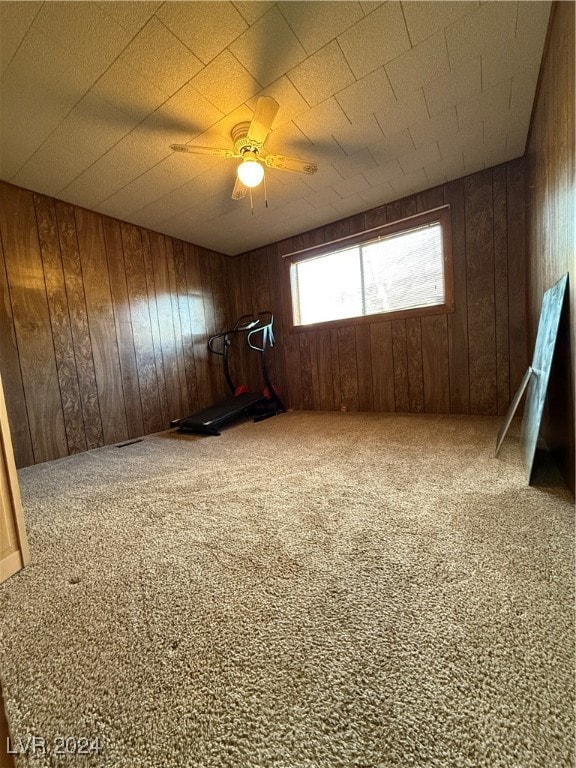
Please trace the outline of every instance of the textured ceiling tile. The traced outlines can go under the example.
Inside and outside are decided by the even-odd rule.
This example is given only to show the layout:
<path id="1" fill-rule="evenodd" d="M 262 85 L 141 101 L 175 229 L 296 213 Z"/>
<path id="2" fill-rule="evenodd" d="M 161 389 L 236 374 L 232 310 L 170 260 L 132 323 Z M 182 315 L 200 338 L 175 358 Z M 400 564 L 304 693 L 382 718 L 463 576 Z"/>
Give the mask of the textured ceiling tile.
<path id="1" fill-rule="evenodd" d="M 438 32 L 462 16 L 466 15 L 478 8 L 479 2 L 450 1 L 446 2 L 441 0 L 429 1 L 412 0 L 402 4 L 412 45 L 416 45 Z"/>
<path id="2" fill-rule="evenodd" d="M 270 152 L 292 156 L 297 155 L 307 156 L 316 151 L 310 140 L 306 137 L 294 123 L 290 122 L 272 131 L 267 139 L 265 148 Z M 309 160 L 315 160 L 311 156 Z"/>
<path id="3" fill-rule="evenodd" d="M 19 172 L 23 165 L 22 157 L 29 157 L 37 147 L 40 141 L 31 141 L 25 130 L 26 126 L 24 123 L 19 131 L 17 128 L 8 132 L 0 130 L 2 141 L 0 145 L 0 179 L 11 181 L 14 176 Z"/>
<path id="4" fill-rule="evenodd" d="M 334 161 L 333 165 L 341 176 L 345 179 L 348 179 L 372 168 L 376 167 L 377 164 L 368 149 L 362 149 L 341 160 Z"/>
<path id="5" fill-rule="evenodd" d="M 347 154 L 356 153 L 364 147 L 369 147 L 374 144 L 378 144 L 384 139 L 384 135 L 374 115 L 370 115 L 362 119 L 352 122 L 351 125 L 333 132 L 333 136 L 338 143 Z"/>
<path id="6" fill-rule="evenodd" d="M 0 2 L 0 76 L 2 75 L 18 48 L 42 5 L 42 2 Z"/>
<path id="7" fill-rule="evenodd" d="M 448 158 L 458 149 L 463 150 L 468 146 L 476 147 L 483 146 L 483 123 L 478 123 L 445 139 L 439 139 L 438 144 L 442 158 Z"/>
<path id="8" fill-rule="evenodd" d="M 378 2 L 377 0 L 361 0 L 360 5 L 365 15 L 367 15 L 380 6 L 383 5 L 383 1 Z"/>
<path id="9" fill-rule="evenodd" d="M 429 82 L 449 74 L 450 69 L 444 35 L 443 33 L 438 33 L 387 64 L 385 68 L 396 98 L 400 99 L 419 89 Z"/>
<path id="10" fill-rule="evenodd" d="M 518 157 L 524 154 L 526 150 L 526 146 L 528 131 L 527 127 L 524 125 L 512 126 L 509 129 L 506 140 L 506 145 L 504 155 L 506 159 Z"/>
<path id="11" fill-rule="evenodd" d="M 35 155 L 33 162 L 28 162 L 12 180 L 16 185 L 55 197 L 62 188 L 73 181 L 78 175 L 84 171 L 86 166 L 83 158 L 61 146 L 53 146 L 47 147 L 45 143 Z M 58 171 L 57 177 L 53 173 L 53 169 L 56 164 Z"/>
<path id="12" fill-rule="evenodd" d="M 367 191 L 371 186 L 361 173 L 350 178 L 346 178 L 339 182 L 335 183 L 332 187 L 339 196 L 344 199 L 360 192 Z"/>
<path id="13" fill-rule="evenodd" d="M 492 51 L 490 57 L 482 56 L 482 82 L 485 89 L 499 83 L 527 70 L 535 74 L 539 69 L 533 54 L 533 50 L 524 40 L 517 38 L 508 44 L 495 47 Z M 542 51 L 543 41 L 537 50 Z"/>
<path id="14" fill-rule="evenodd" d="M 249 106 L 243 104 L 213 124 L 205 131 L 197 136 L 192 143 L 197 145 L 229 149 L 233 149 L 232 129 L 239 123 L 252 121 L 253 111 Z"/>
<path id="15" fill-rule="evenodd" d="M 463 150 L 464 164 L 464 170 L 465 174 L 471 174 L 482 170 L 486 167 L 485 160 L 485 151 L 483 145 L 479 145 L 475 146 L 468 146 Z"/>
<path id="16" fill-rule="evenodd" d="M 98 163 L 107 167 L 113 167 L 117 164 L 132 168 L 132 175 L 130 181 L 151 168 L 163 159 L 172 156 L 172 152 L 168 146 L 163 147 L 151 146 L 131 132 L 112 147 Z"/>
<path id="17" fill-rule="evenodd" d="M 306 53 L 277 7 L 274 7 L 256 22 L 230 45 L 229 49 L 244 66 L 262 86 L 267 86 L 306 58 Z"/>
<path id="18" fill-rule="evenodd" d="M 494 89 L 501 88 L 505 88 L 507 84 L 511 86 L 509 108 L 513 112 L 519 105 L 528 100 L 533 102 L 539 74 L 539 68 L 535 66 L 531 66 L 530 68 L 518 73 L 507 83 L 501 84 Z"/>
<path id="19" fill-rule="evenodd" d="M 315 191 L 321 191 L 326 189 L 336 182 L 340 181 L 342 178 L 333 166 L 333 165 L 329 163 L 320 165 L 318 172 L 312 176 L 307 176 L 304 180 L 306 186 Z"/>
<path id="20" fill-rule="evenodd" d="M 360 197 L 366 204 L 367 209 L 374 208 L 393 200 L 396 194 L 389 182 L 384 182 L 378 185 L 370 187 L 367 191 L 359 193 Z"/>
<path id="21" fill-rule="evenodd" d="M 447 181 L 461 177 L 464 173 L 463 153 L 461 149 L 456 147 L 449 153 L 443 156 L 441 160 L 424 165 L 425 173 L 431 184 L 443 183 L 440 180 L 443 175 Z"/>
<path id="22" fill-rule="evenodd" d="M 436 80 L 423 87 L 430 116 L 434 116 L 461 102 L 466 100 L 475 95 L 480 94 L 482 85 L 480 59 L 476 58 L 467 61 L 463 64 L 453 73 L 445 77 Z"/>
<path id="23" fill-rule="evenodd" d="M 415 149 L 412 138 L 408 129 L 403 129 L 397 133 L 391 134 L 382 141 L 370 145 L 370 152 L 379 166 L 388 162 Z"/>
<path id="24" fill-rule="evenodd" d="M 420 169 L 413 172 L 397 178 L 391 181 L 390 183 L 398 197 L 400 197 L 415 193 L 424 189 L 428 186 L 428 180 L 423 169 Z"/>
<path id="25" fill-rule="evenodd" d="M 82 156 L 86 163 L 91 163 L 118 141 L 136 125 L 137 120 L 129 116 L 92 92 L 88 92 L 71 111 L 50 136 L 49 141 L 54 147 L 59 145 Z"/>
<path id="26" fill-rule="evenodd" d="M 419 90 L 400 101 L 391 102 L 383 109 L 377 111 L 375 115 L 386 137 L 397 133 L 421 120 L 427 120 L 429 115 L 424 96 L 423 91 Z"/>
<path id="27" fill-rule="evenodd" d="M 128 166 L 123 166 L 115 162 L 102 158 L 60 192 L 62 199 L 79 205 L 79 200 L 85 200 L 82 205 L 89 208 L 94 208 L 128 183 L 134 178 L 134 170 Z"/>
<path id="28" fill-rule="evenodd" d="M 3 77 L 0 87 L 0 135 L 3 145 L 10 145 L 14 158 L 7 164 L 13 171 L 19 169 L 65 117 L 85 91 L 86 79 L 77 70 L 77 61 L 37 31 L 31 31 L 26 37 Z M 49 77 L 53 71 L 58 72 L 57 77 Z M 5 150 L 2 157 L 6 160 Z M 3 163 L 4 173 L 7 166 Z"/>
<path id="29" fill-rule="evenodd" d="M 105 0 L 107 1 L 97 3 L 101 10 L 116 21 L 117 23 L 133 35 L 135 34 L 143 27 L 153 14 L 162 4 L 161 2 L 148 2 L 145 0 L 140 0 L 137 2 L 126 2 L 126 0 Z"/>
<path id="30" fill-rule="evenodd" d="M 410 126 L 409 130 L 416 148 L 420 148 L 441 138 L 446 138 L 458 132 L 458 121 L 455 107 L 452 107 L 444 112 L 438 114 L 427 120 L 420 121 Z"/>
<path id="31" fill-rule="evenodd" d="M 398 160 L 395 159 L 368 171 L 364 172 L 365 177 L 372 187 L 376 187 L 389 182 L 399 177 L 405 175 Z"/>
<path id="32" fill-rule="evenodd" d="M 306 198 L 315 209 L 318 209 L 331 204 L 333 201 L 341 199 L 341 196 L 333 189 L 330 187 L 314 193 L 313 193 L 306 197 Z"/>
<path id="33" fill-rule="evenodd" d="M 463 130 L 481 121 L 487 121 L 496 120 L 504 113 L 508 112 L 510 106 L 511 90 L 511 80 L 508 80 L 496 86 L 482 92 L 475 97 L 462 102 L 458 103 L 457 108 L 459 129 Z"/>
<path id="34" fill-rule="evenodd" d="M 357 192 L 339 201 L 335 201 L 332 206 L 340 216 L 350 216 L 364 211 L 366 206 L 365 202 L 360 195 L 361 194 Z M 362 191 L 369 191 L 370 187 L 363 187 Z"/>
<path id="35" fill-rule="evenodd" d="M 186 143 L 207 129 L 223 117 L 223 113 L 219 110 L 190 85 L 185 85 L 156 111 L 142 123 L 141 127 L 168 145 L 174 143 Z"/>
<path id="36" fill-rule="evenodd" d="M 340 48 L 336 42 L 331 42 L 288 73 L 289 78 L 308 103 L 313 106 L 323 101 L 337 92 L 354 82 L 354 77 L 344 57 Z"/>
<path id="37" fill-rule="evenodd" d="M 327 135 L 331 135 L 336 132 L 345 130 L 350 126 L 350 122 L 341 108 L 334 98 L 330 98 L 295 118 L 294 122 L 311 141 L 315 143 L 320 143 L 325 140 Z"/>
<path id="38" fill-rule="evenodd" d="M 363 11 L 358 2 L 291 2 L 287 1 L 279 4 L 280 9 L 309 55 L 312 54 L 363 18 Z"/>
<path id="39" fill-rule="evenodd" d="M 467 14 L 447 27 L 445 31 L 448 49 L 450 64 L 454 72 L 465 60 L 489 53 L 490 48 L 496 40 L 504 44 L 514 39 L 517 15 L 518 3 L 506 1 L 500 2 L 489 2 L 482 5 L 476 10 Z"/>
<path id="40" fill-rule="evenodd" d="M 169 96 L 193 77 L 203 66 L 199 59 L 191 53 L 185 45 L 154 16 L 137 35 L 123 52 L 121 56 L 121 60 L 148 80 L 156 87 Z"/>
<path id="41" fill-rule="evenodd" d="M 64 47 L 50 40 L 34 26 L 26 36 L 3 76 L 1 84 L 3 112 L 20 113 L 23 117 L 27 116 L 31 122 L 35 122 L 37 118 L 34 101 L 41 110 L 44 104 L 56 110 L 61 109 L 66 111 L 74 105 L 94 81 L 94 74 L 90 65 L 80 61 Z M 29 97 L 33 108 L 29 111 Z"/>
<path id="42" fill-rule="evenodd" d="M 165 2 L 156 14 L 177 37 L 205 64 L 209 62 L 222 51 L 249 26 L 231 2 Z"/>
<path id="43" fill-rule="evenodd" d="M 129 42 L 132 35 L 103 11 L 95 3 L 85 2 L 45 2 L 34 24 L 49 38 L 66 49 L 81 62 L 85 62 L 91 70 L 100 72 L 113 61 Z"/>
<path id="44" fill-rule="evenodd" d="M 411 47 L 400 3 L 395 0 L 390 0 L 365 17 L 353 27 L 337 38 L 356 78 L 361 78 L 405 52 Z"/>
<path id="45" fill-rule="evenodd" d="M 525 41 L 536 49 L 543 45 L 546 36 L 552 3 L 535 0 L 531 2 L 518 2 L 518 14 L 516 28 L 516 37 Z"/>
<path id="46" fill-rule="evenodd" d="M 385 107 L 395 99 L 385 68 L 381 67 L 336 94 L 335 98 L 351 121 L 365 116 Z"/>
<path id="47" fill-rule="evenodd" d="M 224 51 L 198 74 L 190 83 L 220 110 L 226 114 L 245 102 L 261 89 L 260 85 L 229 51 Z"/>
<path id="48" fill-rule="evenodd" d="M 155 111 L 167 98 L 166 94 L 153 85 L 138 72 L 124 64 L 121 60 L 117 60 L 99 80 L 92 89 L 93 93 L 106 101 L 138 122 L 142 120 Z"/>
<path id="49" fill-rule="evenodd" d="M 409 174 L 422 168 L 426 165 L 437 161 L 441 159 L 437 141 L 433 143 L 397 158 L 405 174 Z"/>
<path id="50" fill-rule="evenodd" d="M 254 97 L 248 101 L 248 106 L 254 111 L 259 96 L 271 96 L 276 99 L 280 107 L 273 123 L 274 130 L 281 127 L 296 117 L 309 109 L 309 106 L 297 89 L 294 86 L 287 76 L 283 76 L 271 84 L 260 92 Z"/>
<path id="51" fill-rule="evenodd" d="M 234 0 L 233 4 L 238 12 L 240 13 L 248 24 L 253 24 L 270 9 L 274 7 L 275 3 L 264 0 L 259 0 L 258 2 L 254 2 L 254 0 Z"/>

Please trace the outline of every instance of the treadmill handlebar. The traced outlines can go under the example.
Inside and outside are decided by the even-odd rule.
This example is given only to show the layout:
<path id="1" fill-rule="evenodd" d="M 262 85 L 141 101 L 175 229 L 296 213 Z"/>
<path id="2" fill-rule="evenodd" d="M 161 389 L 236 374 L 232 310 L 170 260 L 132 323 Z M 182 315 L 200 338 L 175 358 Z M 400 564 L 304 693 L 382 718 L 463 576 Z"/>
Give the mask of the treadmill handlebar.
<path id="1" fill-rule="evenodd" d="M 244 315 L 239 318 L 232 329 L 211 336 L 208 341 L 208 349 L 213 353 L 221 356 L 225 355 L 225 348 L 231 345 L 230 335 L 238 333 L 247 333 L 247 342 L 249 347 L 257 351 L 263 352 L 267 346 L 273 346 L 274 342 L 274 335 L 272 330 L 273 320 L 273 314 L 269 311 L 258 312 L 257 318 L 252 315 Z M 258 346 L 252 343 L 251 339 L 253 335 L 263 331 L 262 346 Z M 214 343 L 221 339 L 225 339 L 222 350 L 215 349 Z M 267 319 L 265 323 L 262 322 L 263 318 Z"/>

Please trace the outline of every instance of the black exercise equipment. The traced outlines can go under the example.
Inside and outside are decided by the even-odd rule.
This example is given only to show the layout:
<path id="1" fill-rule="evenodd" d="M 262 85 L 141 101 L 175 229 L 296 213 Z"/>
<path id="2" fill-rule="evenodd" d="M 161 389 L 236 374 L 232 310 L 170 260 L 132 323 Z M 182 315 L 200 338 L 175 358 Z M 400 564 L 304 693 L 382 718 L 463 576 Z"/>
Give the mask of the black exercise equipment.
<path id="1" fill-rule="evenodd" d="M 228 423 L 243 416 L 251 416 L 256 422 L 286 411 L 276 390 L 270 381 L 266 361 L 266 350 L 274 345 L 273 314 L 266 310 L 255 315 L 244 315 L 240 317 L 233 328 L 211 337 L 208 342 L 208 348 L 211 353 L 222 357 L 224 376 L 231 395 L 224 399 L 187 417 L 171 422 L 171 427 L 177 427 L 179 432 L 220 436 L 219 428 Z M 266 388 L 261 392 L 244 392 L 235 396 L 236 386 L 232 379 L 229 368 L 228 353 L 234 339 L 243 336 L 249 349 L 260 354 L 262 375 Z M 257 343 L 259 333 L 261 337 Z M 267 396 L 263 393 L 267 389 Z"/>

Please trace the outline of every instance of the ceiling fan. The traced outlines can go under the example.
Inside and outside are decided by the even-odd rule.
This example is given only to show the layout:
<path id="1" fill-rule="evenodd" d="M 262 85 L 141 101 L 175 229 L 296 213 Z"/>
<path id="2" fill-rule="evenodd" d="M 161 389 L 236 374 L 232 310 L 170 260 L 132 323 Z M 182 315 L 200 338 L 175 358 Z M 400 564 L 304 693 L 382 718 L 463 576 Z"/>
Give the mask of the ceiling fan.
<path id="1" fill-rule="evenodd" d="M 234 126 L 231 132 L 233 148 L 216 148 L 184 144 L 173 144 L 169 146 L 173 151 L 215 156 L 242 160 L 237 169 L 237 176 L 232 195 L 232 199 L 241 199 L 245 197 L 249 189 L 258 186 L 264 178 L 264 165 L 273 168 L 312 175 L 319 169 L 316 163 L 282 155 L 269 153 L 263 148 L 280 105 L 270 96 L 260 96 L 251 122 L 242 122 Z"/>

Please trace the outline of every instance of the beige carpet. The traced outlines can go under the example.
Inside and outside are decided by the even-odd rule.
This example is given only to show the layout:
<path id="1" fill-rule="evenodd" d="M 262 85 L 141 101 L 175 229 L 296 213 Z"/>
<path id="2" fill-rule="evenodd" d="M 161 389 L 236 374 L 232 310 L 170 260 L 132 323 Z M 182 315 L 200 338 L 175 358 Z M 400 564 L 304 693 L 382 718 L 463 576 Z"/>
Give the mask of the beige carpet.
<path id="1" fill-rule="evenodd" d="M 37 734 L 52 750 L 57 735 L 100 739 L 101 754 L 87 758 L 19 757 L 18 766 L 265 768 L 560 768 L 574 765 L 574 642 L 574 506 L 567 493 L 546 476 L 539 487 L 526 487 L 516 438 L 507 439 L 499 459 L 492 457 L 498 420 L 464 417 L 289 413 L 260 424 L 245 423 L 230 428 L 219 438 L 177 437 L 169 432 L 125 448 L 108 447 L 20 472 L 34 565 L 1 586 L 0 671 L 13 740 Z"/>

